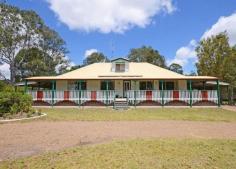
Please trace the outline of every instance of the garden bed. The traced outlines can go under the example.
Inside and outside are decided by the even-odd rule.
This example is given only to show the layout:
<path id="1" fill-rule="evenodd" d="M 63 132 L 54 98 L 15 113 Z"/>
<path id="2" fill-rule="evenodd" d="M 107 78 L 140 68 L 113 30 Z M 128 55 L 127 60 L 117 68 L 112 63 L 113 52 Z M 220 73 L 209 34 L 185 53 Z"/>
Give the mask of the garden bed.
<path id="1" fill-rule="evenodd" d="M 48 114 L 42 113 L 34 113 L 29 115 L 29 114 L 24 113 L 22 114 L 18 114 L 6 117 L 7 118 L 1 117 L 0 118 L 0 123 L 9 122 L 19 121 L 24 120 L 35 119 L 46 116 Z"/>

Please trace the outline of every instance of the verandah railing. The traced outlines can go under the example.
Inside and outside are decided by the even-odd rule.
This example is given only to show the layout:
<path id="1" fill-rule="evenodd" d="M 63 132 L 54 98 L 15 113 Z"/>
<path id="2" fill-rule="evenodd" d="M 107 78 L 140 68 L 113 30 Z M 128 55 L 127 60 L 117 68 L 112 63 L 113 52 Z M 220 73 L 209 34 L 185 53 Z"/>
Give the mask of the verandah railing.
<path id="1" fill-rule="evenodd" d="M 218 104 L 217 90 L 195 90 L 191 91 L 187 90 L 162 90 L 164 91 L 158 90 L 129 90 L 131 91 L 127 91 L 127 95 L 128 99 L 131 104 L 136 105 L 144 101 L 152 101 L 162 104 L 160 105 L 164 105 L 170 102 L 176 101 L 180 101 L 188 104 L 189 105 L 193 104 L 197 102 L 204 101 L 208 101 Z M 192 92 L 192 96 L 191 94 Z"/>
<path id="2" fill-rule="evenodd" d="M 126 91 L 126 95 L 130 104 L 133 105 L 138 105 L 139 103 L 147 101 L 156 102 L 162 105 L 165 105 L 173 101 L 180 101 L 191 105 L 201 101 L 208 101 L 213 102 L 217 104 L 218 100 L 217 91 L 215 90 L 195 90 L 191 91 L 187 90 L 162 90 L 164 91 L 158 90 L 130 90 Z M 28 93 L 32 95 L 34 101 L 43 101 L 53 105 L 61 101 L 70 101 L 74 102 L 79 105 L 82 105 L 86 102 L 91 101 L 98 101 L 108 105 L 112 104 L 116 96 L 123 92 L 122 91 L 108 90 L 97 90 L 99 91 L 83 90 L 79 91 L 79 90 L 64 91 L 56 90 L 31 91 L 29 89 Z"/>
<path id="3" fill-rule="evenodd" d="M 32 95 L 33 101 L 43 101 L 48 103 L 52 105 L 62 101 L 71 101 L 76 103 L 77 104 L 81 105 L 86 102 L 91 101 L 99 101 L 105 104 L 111 104 L 114 100 L 115 95 L 115 91 L 113 90 L 102 90 L 98 91 L 82 90 L 81 91 L 77 90 L 64 91 L 60 90 L 54 90 L 56 91 L 48 90 L 39 90 L 41 91 L 35 90 L 29 90 L 28 93 Z"/>

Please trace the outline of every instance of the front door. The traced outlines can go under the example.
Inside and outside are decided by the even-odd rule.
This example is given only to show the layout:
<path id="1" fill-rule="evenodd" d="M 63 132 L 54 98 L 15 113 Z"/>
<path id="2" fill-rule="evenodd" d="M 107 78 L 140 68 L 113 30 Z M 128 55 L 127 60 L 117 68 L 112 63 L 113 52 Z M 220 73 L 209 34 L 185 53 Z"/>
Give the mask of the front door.
<path id="1" fill-rule="evenodd" d="M 127 97 L 126 91 L 131 90 L 131 82 L 126 80 L 127 81 L 123 81 L 123 96 L 126 97 Z"/>

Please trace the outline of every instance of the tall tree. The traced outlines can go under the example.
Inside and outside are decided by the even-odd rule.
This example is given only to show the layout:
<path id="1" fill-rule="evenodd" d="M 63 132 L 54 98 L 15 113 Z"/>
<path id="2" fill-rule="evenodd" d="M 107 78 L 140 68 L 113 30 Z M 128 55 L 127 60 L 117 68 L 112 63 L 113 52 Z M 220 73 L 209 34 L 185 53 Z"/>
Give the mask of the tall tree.
<path id="1" fill-rule="evenodd" d="M 15 58 L 16 65 L 17 69 L 17 76 L 18 78 L 22 78 L 30 76 L 50 75 L 52 75 L 56 74 L 56 72 L 55 68 L 57 64 L 58 63 L 54 61 L 52 57 L 49 56 L 49 55 L 38 48 L 31 48 L 29 49 L 23 49 L 20 51 L 18 53 Z"/>
<path id="2" fill-rule="evenodd" d="M 177 73 L 182 74 L 183 74 L 183 70 L 182 66 L 176 63 L 172 63 L 169 67 L 169 71 L 170 70 Z"/>
<path id="3" fill-rule="evenodd" d="M 229 83 L 230 83 L 229 89 L 230 95 L 229 93 L 230 99 L 232 105 L 234 101 L 234 89 L 236 86 L 236 49 L 234 48 L 232 48 L 232 53 L 229 57 L 225 58 L 224 62 L 223 63 L 224 69 L 222 73 L 223 73 L 223 77 L 224 81 L 228 82 Z"/>
<path id="4" fill-rule="evenodd" d="M 133 62 L 146 62 L 151 63 L 158 66 L 162 67 L 166 67 L 165 60 L 164 56 L 163 56 L 156 50 L 149 46 L 144 46 L 140 48 L 135 48 L 131 49 L 129 54 L 128 55 L 128 59 Z"/>
<path id="5" fill-rule="evenodd" d="M 48 54 L 53 60 L 53 62 L 49 62 L 54 64 L 50 65 L 55 67 L 56 72 L 60 74 L 66 72 L 69 65 L 69 61 L 66 57 L 65 54 L 69 53 L 68 52 L 65 46 L 66 45 L 65 42 L 60 36 L 57 32 L 44 25 L 40 31 L 40 33 L 39 46 L 45 56 L 44 55 L 44 59 Z"/>
<path id="6" fill-rule="evenodd" d="M 215 76 L 229 83 L 230 83 L 230 91 L 233 92 L 233 91 L 236 86 L 236 51 L 235 47 L 232 47 L 229 45 L 227 33 L 223 32 L 215 36 L 210 37 L 201 41 L 197 47 L 196 50 L 198 58 L 198 62 L 196 64 L 197 70 L 199 75 L 204 75 Z"/>
<path id="7" fill-rule="evenodd" d="M 11 81 L 15 83 L 16 68 L 15 57 L 17 53 L 19 50 L 27 47 L 33 45 L 36 38 L 33 38 L 33 36 L 36 32 L 42 25 L 40 18 L 31 11 L 22 11 L 19 9 L 15 7 L 4 4 L 6 3 L 1 3 L 0 6 L 0 42 L 1 46 L 0 51 L 0 60 L 10 65 L 10 71 Z M 27 21 L 31 20 L 31 22 Z"/>
<path id="8" fill-rule="evenodd" d="M 227 34 L 224 32 L 206 39 L 201 40 L 199 44 L 196 49 L 197 56 L 198 58 L 198 62 L 196 63 L 197 71 L 199 75 L 204 75 L 215 76 L 223 79 L 223 75 L 224 65 L 223 65 L 225 58 L 229 57 L 232 53 L 232 49 L 229 44 Z"/>
<path id="9" fill-rule="evenodd" d="M 90 55 L 85 58 L 87 59 L 84 59 L 83 63 L 85 64 L 83 65 L 88 65 L 93 63 L 104 62 L 108 62 L 109 61 L 106 56 L 102 53 L 98 52 L 95 52 Z"/>
<path id="10" fill-rule="evenodd" d="M 60 64 L 62 60 L 66 60 L 65 57 L 65 52 L 64 41 L 53 31 L 47 27 L 39 16 L 33 11 L 21 10 L 18 8 L 4 3 L 0 3 L 0 45 L 1 43 L 0 52 L 0 61 L 9 64 L 10 68 L 10 79 L 13 84 L 16 76 L 17 68 L 16 57 L 19 51 L 35 47 L 44 50 L 44 46 L 41 44 L 51 44 L 50 49 L 45 52 L 51 56 L 54 60 L 58 60 L 58 64 Z M 57 55 L 54 55 L 56 50 Z M 18 60 L 19 63 L 23 60 Z M 25 51 L 24 53 L 26 56 L 27 54 Z M 45 32 L 51 32 L 47 34 Z M 53 36 L 47 36 L 49 35 L 55 35 Z M 45 43 L 49 41 L 51 43 Z"/>

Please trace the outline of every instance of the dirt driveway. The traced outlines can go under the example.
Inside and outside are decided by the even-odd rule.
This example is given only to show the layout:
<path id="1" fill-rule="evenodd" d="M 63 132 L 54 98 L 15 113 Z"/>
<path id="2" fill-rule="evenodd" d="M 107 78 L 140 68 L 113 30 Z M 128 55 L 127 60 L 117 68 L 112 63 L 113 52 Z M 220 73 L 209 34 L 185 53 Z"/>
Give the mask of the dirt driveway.
<path id="1" fill-rule="evenodd" d="M 60 122 L 38 121 L 31 121 L 33 122 L 22 123 L 0 124 L 0 161 L 9 158 L 14 158 L 36 154 L 48 151 L 53 151 L 80 145 L 101 143 L 110 141 L 115 139 L 142 138 L 207 138 L 205 139 L 211 138 L 236 139 L 236 123 L 212 122 L 201 122 L 179 121 L 134 121 L 130 122 L 126 121 L 114 122 L 84 122 L 74 121 Z"/>

